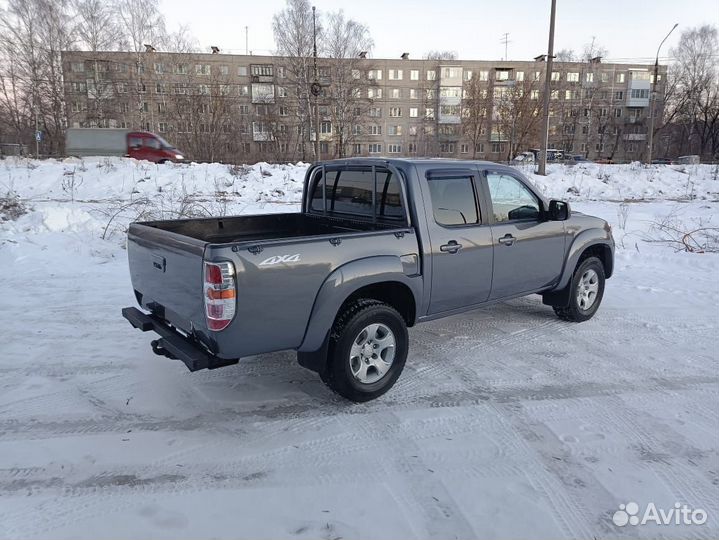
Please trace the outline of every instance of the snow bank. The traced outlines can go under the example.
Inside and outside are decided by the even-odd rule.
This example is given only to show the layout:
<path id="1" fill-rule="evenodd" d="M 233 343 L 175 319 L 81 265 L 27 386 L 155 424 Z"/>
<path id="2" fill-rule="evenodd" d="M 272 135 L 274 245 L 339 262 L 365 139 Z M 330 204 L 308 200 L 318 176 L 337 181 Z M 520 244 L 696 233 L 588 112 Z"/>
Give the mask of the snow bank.
<path id="1" fill-rule="evenodd" d="M 0 192 L 15 191 L 26 200 L 71 200 L 92 201 L 156 196 L 167 191 L 181 195 L 198 195 L 229 198 L 238 203 L 296 203 L 300 201 L 307 164 L 276 164 L 258 163 L 254 165 L 236 166 L 216 163 L 204 164 L 156 164 L 124 158 L 97 158 L 54 160 L 34 160 L 19 158 L 10 158 L 0 162 Z M 553 164 L 548 167 L 548 175 L 544 177 L 533 174 L 533 166 L 519 168 L 549 197 L 573 200 L 678 199 L 716 199 L 719 195 L 719 165 L 663 166 L 658 165 L 646 167 L 638 163 L 626 165 L 602 165 L 591 163 L 580 163 L 572 166 Z"/>

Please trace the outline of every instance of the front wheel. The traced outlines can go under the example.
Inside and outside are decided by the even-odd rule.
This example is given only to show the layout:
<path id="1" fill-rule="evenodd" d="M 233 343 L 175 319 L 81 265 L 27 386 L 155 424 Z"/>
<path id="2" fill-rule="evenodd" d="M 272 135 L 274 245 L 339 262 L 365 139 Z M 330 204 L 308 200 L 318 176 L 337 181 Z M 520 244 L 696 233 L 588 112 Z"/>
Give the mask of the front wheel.
<path id="1" fill-rule="evenodd" d="M 406 323 L 399 313 L 389 305 L 375 300 L 362 299 L 349 305 L 337 319 L 331 333 L 327 371 L 324 380 L 331 389 L 340 395 L 355 402 L 365 402 L 379 397 L 392 387 L 402 372 L 408 352 L 408 335 Z"/>
<path id="2" fill-rule="evenodd" d="M 570 286 L 569 305 L 565 307 L 553 307 L 558 317 L 564 320 L 576 322 L 582 322 L 592 318 L 600 306 L 603 296 L 605 284 L 604 268 L 602 263 L 597 257 L 589 257 L 583 261 L 574 272 Z"/>

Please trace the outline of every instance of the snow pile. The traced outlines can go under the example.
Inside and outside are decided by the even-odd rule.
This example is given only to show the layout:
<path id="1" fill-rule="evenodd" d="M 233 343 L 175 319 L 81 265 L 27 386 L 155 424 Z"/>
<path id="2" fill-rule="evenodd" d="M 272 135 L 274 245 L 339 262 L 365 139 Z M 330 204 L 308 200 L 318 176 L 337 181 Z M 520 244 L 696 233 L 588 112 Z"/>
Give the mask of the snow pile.
<path id="1" fill-rule="evenodd" d="M 719 199 L 719 165 L 699 165 L 671 166 L 661 165 L 645 166 L 639 163 L 619 165 L 604 165 L 592 163 L 579 163 L 572 166 L 560 164 L 548 165 L 547 176 L 541 176 L 533 173 L 533 166 L 527 168 L 519 167 L 547 197 L 568 200 L 609 200 L 613 201 L 632 200 L 656 200 L 671 199 L 686 200 Z"/>
<path id="2" fill-rule="evenodd" d="M 203 164 L 156 164 L 124 158 L 93 158 L 37 161 L 21 158 L 10 158 L 0 162 L 0 193 L 14 191 L 27 200 L 78 200 L 87 202 L 115 199 L 127 200 L 143 197 L 156 197 L 169 192 L 175 197 L 219 197 L 243 205 L 259 203 L 298 203 L 301 198 L 303 182 L 308 164 L 261 164 L 238 166 L 215 163 Z M 591 163 L 579 163 L 575 165 L 550 164 L 547 177 L 535 175 L 532 166 L 518 166 L 548 197 L 573 200 L 616 200 L 715 199 L 719 197 L 719 165 L 646 166 L 636 163 L 625 165 L 603 165 Z"/>
<path id="3" fill-rule="evenodd" d="M 157 164 L 125 158 L 69 158 L 62 160 L 32 160 L 20 158 L 8 158 L 0 163 L 0 191 L 14 191 L 24 199 L 39 200 L 70 200 L 93 201 L 111 199 L 127 199 L 145 196 L 151 197 L 168 191 L 191 195 L 228 196 L 242 199 L 246 202 L 294 202 L 301 198 L 302 186 L 307 165 L 302 163 L 277 165 L 259 163 L 249 166 L 238 166 L 215 163 L 203 164 Z"/>

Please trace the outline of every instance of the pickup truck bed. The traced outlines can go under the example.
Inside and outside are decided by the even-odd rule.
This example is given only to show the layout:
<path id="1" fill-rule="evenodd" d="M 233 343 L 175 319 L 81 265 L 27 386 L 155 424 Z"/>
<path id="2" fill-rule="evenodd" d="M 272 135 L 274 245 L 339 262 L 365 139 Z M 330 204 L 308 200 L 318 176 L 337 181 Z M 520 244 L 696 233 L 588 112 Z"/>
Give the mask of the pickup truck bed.
<path id="1" fill-rule="evenodd" d="M 188 237 L 208 243 L 247 242 L 288 239 L 367 231 L 392 228 L 388 225 L 378 223 L 374 224 L 355 220 L 346 220 L 308 214 L 294 213 L 284 213 L 280 214 L 271 214 L 214 218 L 186 219 L 184 220 L 145 222 L 146 226 Z"/>

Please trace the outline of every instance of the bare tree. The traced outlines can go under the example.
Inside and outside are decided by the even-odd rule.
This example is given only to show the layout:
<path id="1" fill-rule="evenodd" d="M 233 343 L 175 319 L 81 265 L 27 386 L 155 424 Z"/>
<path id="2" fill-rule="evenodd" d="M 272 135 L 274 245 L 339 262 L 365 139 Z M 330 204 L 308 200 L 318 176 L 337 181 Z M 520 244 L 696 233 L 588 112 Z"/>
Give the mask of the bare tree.
<path id="1" fill-rule="evenodd" d="M 329 105 L 336 141 L 336 157 L 345 157 L 347 153 L 347 146 L 359 136 L 367 120 L 371 103 L 367 96 L 367 88 L 372 85 L 372 81 L 366 77 L 369 66 L 366 60 L 360 57 L 360 53 L 372 51 L 373 43 L 367 27 L 351 19 L 346 19 L 342 10 L 329 14 L 323 41 L 325 53 L 330 60 L 328 64 L 330 71 Z"/>
<path id="2" fill-rule="evenodd" d="M 461 125 L 464 137 L 469 140 L 472 146 L 472 159 L 476 159 L 478 151 L 491 121 L 490 113 L 492 105 L 492 102 L 488 92 L 487 84 L 480 83 L 479 78 L 475 76 L 466 84 L 462 107 L 462 123 Z"/>
<path id="3" fill-rule="evenodd" d="M 423 58 L 427 60 L 449 61 L 453 61 L 458 59 L 458 53 L 455 51 L 446 50 L 444 51 L 434 50 L 430 50 L 424 54 Z"/>
<path id="4" fill-rule="evenodd" d="M 307 159 L 307 148 L 312 130 L 312 96 L 310 88 L 313 81 L 313 21 L 311 5 L 308 0 L 287 0 L 286 8 L 273 16 L 273 32 L 278 56 L 282 57 L 279 67 L 285 71 L 289 93 L 296 102 L 292 108 L 296 123 L 301 133 L 301 143 L 300 151 L 302 160 Z M 321 40 L 322 32 L 322 26 L 318 25 L 317 32 Z"/>
<path id="5" fill-rule="evenodd" d="M 541 122 L 539 92 L 539 81 L 529 78 L 522 81 L 517 81 L 513 86 L 495 86 L 493 94 L 493 106 L 494 128 L 500 139 L 508 142 L 507 153 L 507 160 L 510 160 L 515 152 L 537 138 Z"/>
<path id="6" fill-rule="evenodd" d="M 665 125 L 669 121 L 674 121 L 677 138 L 678 152 L 687 152 L 699 154 L 711 159 L 719 154 L 719 59 L 719 42 L 717 28 L 707 25 L 684 31 L 676 48 L 672 49 L 671 53 L 677 60 L 676 67 L 670 71 L 671 79 L 667 86 L 667 105 Z"/>
<path id="7" fill-rule="evenodd" d="M 113 1 L 99 0 L 74 0 L 73 5 L 76 16 L 76 24 L 75 28 L 80 46 L 93 53 L 116 50 L 122 39 L 122 32 L 116 17 L 117 9 Z"/>

